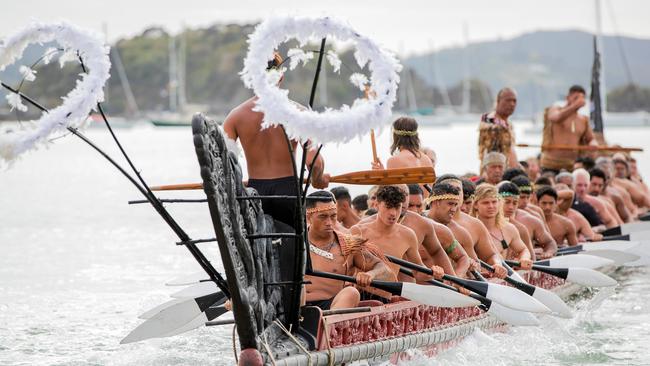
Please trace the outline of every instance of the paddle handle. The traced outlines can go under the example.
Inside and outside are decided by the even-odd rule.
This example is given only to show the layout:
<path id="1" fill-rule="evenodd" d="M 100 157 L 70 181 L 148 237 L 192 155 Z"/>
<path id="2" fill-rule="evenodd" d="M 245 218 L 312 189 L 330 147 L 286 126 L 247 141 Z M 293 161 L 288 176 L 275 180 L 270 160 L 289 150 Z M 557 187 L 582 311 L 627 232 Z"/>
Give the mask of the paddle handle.
<path id="1" fill-rule="evenodd" d="M 370 286 L 389 292 L 394 295 L 401 296 L 402 290 L 402 284 L 399 282 L 394 282 L 372 280 Z M 325 278 L 347 282 L 357 284 L 356 278 L 352 276 L 314 270 L 305 274 L 317 277 Z"/>
<path id="2" fill-rule="evenodd" d="M 533 264 L 532 269 L 541 272 L 558 277 L 566 279 L 568 274 L 569 268 L 561 268 L 551 267 Z M 521 264 L 516 261 L 509 261 L 508 259 L 507 263 L 511 265 L 518 266 Z"/>
<path id="3" fill-rule="evenodd" d="M 373 159 L 374 162 L 378 164 L 379 160 L 377 152 L 376 142 L 374 129 L 371 129 L 370 134 L 371 140 L 371 144 Z"/>
<path id="4" fill-rule="evenodd" d="M 521 143 L 516 145 L 518 147 L 541 148 L 541 150 L 568 150 L 591 151 L 609 151 L 632 152 L 642 152 L 645 151 L 641 148 L 632 147 L 628 148 L 624 147 L 602 146 L 586 145 L 545 145 L 525 144 Z"/>
<path id="5" fill-rule="evenodd" d="M 433 271 L 429 268 L 395 257 L 391 255 L 385 254 L 386 258 L 387 258 L 392 262 L 399 265 L 409 269 L 413 270 L 429 275 L 433 275 Z"/>

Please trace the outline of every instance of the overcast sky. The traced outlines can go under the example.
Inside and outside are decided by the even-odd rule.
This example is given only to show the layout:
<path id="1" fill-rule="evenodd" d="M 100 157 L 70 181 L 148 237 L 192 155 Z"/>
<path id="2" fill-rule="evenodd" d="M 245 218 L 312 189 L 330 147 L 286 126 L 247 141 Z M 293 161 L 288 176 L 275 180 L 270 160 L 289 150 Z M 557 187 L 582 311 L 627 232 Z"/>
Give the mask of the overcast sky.
<path id="1" fill-rule="evenodd" d="M 120 0 L 104 1 L 82 0 L 25 0 L 15 1 L 3 0 L 0 22 L 0 36 L 4 36 L 28 24 L 30 20 L 53 21 L 64 19 L 81 26 L 102 31 L 102 24 L 107 24 L 109 40 L 137 34 L 151 25 L 160 25 L 176 33 L 182 26 L 195 27 L 217 23 L 258 21 L 272 14 L 300 14 L 331 15 L 344 18 L 360 31 L 400 54 L 424 51 L 463 44 L 463 23 L 467 23 L 470 42 L 512 37 L 530 31 L 545 29 L 577 29 L 595 32 L 595 0 L 551 0 L 537 1 L 515 0 L 398 1 L 336 0 L 317 1 L 311 0 L 296 1 L 284 0 L 261 1 L 241 0 L 226 1 L 184 0 L 180 1 L 158 0 Z M 650 38 L 648 18 L 650 11 L 650 0 L 601 0 L 603 31 L 607 34 L 617 33 L 643 38 Z M 616 25 L 611 19 L 614 13 Z"/>

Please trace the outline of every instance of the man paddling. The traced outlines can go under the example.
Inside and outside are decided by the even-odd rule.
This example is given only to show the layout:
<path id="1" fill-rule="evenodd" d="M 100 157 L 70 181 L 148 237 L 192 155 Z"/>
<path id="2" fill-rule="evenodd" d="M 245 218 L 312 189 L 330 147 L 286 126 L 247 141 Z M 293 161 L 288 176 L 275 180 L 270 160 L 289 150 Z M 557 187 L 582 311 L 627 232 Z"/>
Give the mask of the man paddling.
<path id="1" fill-rule="evenodd" d="M 340 233 L 334 230 L 337 219 L 337 208 L 333 197 L 328 191 L 318 191 L 308 195 L 319 200 L 306 200 L 306 214 L 308 225 L 308 238 L 310 246 L 310 256 L 313 270 L 355 276 L 358 285 L 362 287 L 369 286 L 372 280 L 381 280 L 394 281 L 395 278 L 386 264 L 373 254 L 373 248 L 363 239 Z M 356 307 L 360 300 L 360 293 L 356 288 L 345 282 L 313 276 L 305 276 L 305 280 L 311 282 L 306 285 L 306 305 L 319 307 L 323 310 L 331 309 Z M 375 247 L 374 252 L 378 254 Z"/>
<path id="2" fill-rule="evenodd" d="M 347 229 L 358 223 L 360 220 L 359 216 L 356 213 L 352 206 L 352 199 L 350 194 L 347 188 L 342 186 L 331 189 L 331 193 L 333 194 L 336 201 L 337 209 L 337 218 L 342 225 Z"/>
<path id="3" fill-rule="evenodd" d="M 581 168 L 573 171 L 573 188 L 575 192 L 575 197 L 576 201 L 581 201 L 590 205 L 596 212 L 601 222 L 608 228 L 619 226 L 623 222 L 619 222 L 620 218 L 618 220 L 608 209 L 606 204 L 595 197 L 591 196 L 588 192 L 590 181 L 589 173 Z"/>
<path id="4" fill-rule="evenodd" d="M 519 261 L 522 269 L 526 270 L 531 269 L 533 263 L 531 254 L 521 239 L 515 226 L 505 220 L 503 216 L 500 200 L 496 186 L 484 183 L 478 186 L 476 190 L 474 204 L 472 208 L 473 215 L 481 221 L 485 226 L 494 245 L 499 248 L 501 256 L 505 259 L 513 259 Z"/>
<path id="5" fill-rule="evenodd" d="M 524 241 L 531 252 L 533 260 L 540 259 L 547 259 L 553 257 L 557 251 L 557 245 L 554 239 L 546 229 L 543 223 L 535 217 L 518 209 L 518 203 L 520 194 L 517 186 L 510 182 L 504 181 L 499 184 L 498 188 L 500 198 L 501 196 L 504 216 L 517 228 L 523 241 Z M 530 247 L 526 241 L 526 235 L 531 240 Z"/>
<path id="6" fill-rule="evenodd" d="M 576 233 L 576 228 L 570 220 L 556 213 L 558 195 L 555 189 L 546 185 L 536 191 L 538 202 L 544 213 L 546 222 L 551 231 L 551 234 L 555 240 L 559 248 L 567 246 L 574 246 L 578 244 Z"/>
<path id="7" fill-rule="evenodd" d="M 471 241 L 471 249 L 463 245 L 469 256 L 475 259 L 480 259 L 492 265 L 495 269 L 495 275 L 500 278 L 504 278 L 507 274 L 507 270 L 501 265 L 501 258 L 490 241 L 487 229 L 480 220 L 464 212 L 457 210 L 453 217 L 453 222 L 449 226 L 453 232 L 453 227 L 459 227 L 468 233 Z M 439 177 L 436 184 L 447 183 L 458 189 L 460 195 L 459 202 L 463 194 L 463 184 L 457 176 L 450 174 L 446 174 Z M 463 244 L 462 238 L 457 236 L 457 239 Z"/>
<path id="8" fill-rule="evenodd" d="M 239 139 L 242 145 L 247 164 L 248 180 L 248 186 L 256 189 L 259 195 L 282 195 L 297 196 L 297 183 L 294 174 L 294 165 L 285 134 L 282 126 L 275 126 L 262 129 L 264 114 L 254 110 L 256 106 L 257 96 L 254 96 L 233 109 L 224 120 L 223 128 L 228 138 L 234 141 Z M 263 211 L 275 219 L 293 227 L 295 219 L 295 200 L 262 199 Z M 324 161 L 322 156 L 318 156 L 313 165 L 309 166 L 315 157 L 316 149 L 309 148 L 307 155 L 308 169 L 312 170 L 312 185 L 317 188 L 326 188 L 329 182 L 329 175 L 324 174 Z M 268 70 L 276 68 L 282 63 L 282 58 L 276 53 L 274 59 L 268 62 Z M 295 156 L 298 141 L 291 140 L 291 150 Z"/>
<path id="9" fill-rule="evenodd" d="M 615 211 L 623 222 L 624 223 L 630 222 L 632 218 L 629 213 L 621 196 L 616 194 L 611 193 L 608 195 L 605 193 L 608 181 L 606 173 L 602 170 L 598 168 L 592 168 L 589 172 L 590 177 L 589 190 L 590 195 L 604 200 L 614 207 Z"/>
<path id="10" fill-rule="evenodd" d="M 575 85 L 570 88 L 566 98 L 567 104 L 563 107 L 550 107 L 547 111 L 545 115 L 542 146 L 549 145 L 567 145 L 571 146 L 586 145 L 597 145 L 597 143 L 587 117 L 578 114 L 578 110 L 585 105 L 585 89 L 578 85 Z M 540 164 L 543 171 L 550 171 L 556 174 L 563 169 L 571 171 L 574 163 L 579 154 L 577 150 L 558 150 L 546 149 L 542 151 Z"/>
<path id="11" fill-rule="evenodd" d="M 351 234 L 360 236 L 379 248 L 383 253 L 418 264 L 423 265 L 418 247 L 417 237 L 413 230 L 405 226 L 400 221 L 404 219 L 401 214 L 402 206 L 406 201 L 407 195 L 403 190 L 395 186 L 381 186 L 377 191 L 377 211 L 376 218 L 367 222 L 362 222 L 351 228 Z M 412 282 L 413 279 L 400 273 L 398 265 L 390 264 L 392 271 L 401 281 Z M 444 274 L 443 268 L 435 265 L 431 267 L 436 279 L 441 279 Z M 419 273 L 415 275 L 418 281 L 426 281 L 432 277 Z"/>
<path id="12" fill-rule="evenodd" d="M 587 240 L 594 241 L 600 241 L 604 238 L 601 234 L 595 233 L 588 221 L 582 214 L 571 207 L 574 199 L 574 191 L 569 188 L 566 184 L 560 183 L 554 187 L 558 193 L 557 208 L 557 213 L 569 219 L 574 225 L 576 229 L 576 234 L 579 242 L 583 242 Z"/>

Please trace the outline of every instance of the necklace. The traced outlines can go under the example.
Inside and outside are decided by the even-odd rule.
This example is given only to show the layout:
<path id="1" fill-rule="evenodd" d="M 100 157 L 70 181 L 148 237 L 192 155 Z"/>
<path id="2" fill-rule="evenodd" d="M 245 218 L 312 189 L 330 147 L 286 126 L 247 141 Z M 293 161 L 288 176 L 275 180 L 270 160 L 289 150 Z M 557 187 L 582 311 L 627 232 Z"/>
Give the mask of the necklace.
<path id="1" fill-rule="evenodd" d="M 328 249 L 323 249 L 319 247 L 318 247 L 310 242 L 310 252 L 327 259 L 330 260 L 334 260 L 334 255 L 330 251 L 334 245 L 336 241 L 332 241 L 327 248 Z"/>
<path id="2" fill-rule="evenodd" d="M 501 238 L 499 238 L 491 232 L 489 230 L 490 235 L 495 239 L 499 241 L 501 245 L 504 250 L 509 248 L 509 246 L 505 238 L 501 229 L 499 229 L 499 230 L 501 234 Z"/>

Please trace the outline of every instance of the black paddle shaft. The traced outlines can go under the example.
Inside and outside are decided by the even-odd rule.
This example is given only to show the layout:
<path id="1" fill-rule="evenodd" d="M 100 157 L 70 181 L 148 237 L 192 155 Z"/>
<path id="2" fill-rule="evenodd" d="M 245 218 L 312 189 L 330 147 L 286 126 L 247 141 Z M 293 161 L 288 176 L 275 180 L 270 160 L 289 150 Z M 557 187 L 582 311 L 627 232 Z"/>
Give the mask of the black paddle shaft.
<path id="1" fill-rule="evenodd" d="M 468 296 L 476 300 L 480 301 L 484 310 L 486 311 L 490 308 L 492 301 L 485 297 L 471 292 Z M 439 287 L 443 288 L 460 293 L 458 289 L 445 283 L 441 281 L 435 280 L 430 280 L 426 283 Z M 407 269 L 403 267 L 400 267 L 400 273 L 404 274 L 410 277 L 415 277 L 412 271 Z"/>
<path id="2" fill-rule="evenodd" d="M 534 294 L 536 287 L 529 284 L 518 281 L 509 276 L 514 271 L 508 265 L 507 261 L 505 261 L 505 267 L 508 271 L 508 275 L 503 279 L 509 284 L 531 296 Z M 494 272 L 494 268 L 488 264 L 482 261 L 480 261 L 481 266 L 487 269 L 492 272 Z"/>
<path id="3" fill-rule="evenodd" d="M 389 292 L 394 295 L 401 296 L 402 292 L 402 283 L 398 282 L 394 282 L 373 280 L 370 285 L 372 287 Z M 325 278 L 347 282 L 355 283 L 356 285 L 357 282 L 355 277 L 339 274 L 314 270 L 313 270 L 306 274 L 317 277 Z"/>
<path id="4" fill-rule="evenodd" d="M 561 278 L 566 279 L 570 270 L 567 268 L 557 268 L 534 264 L 531 269 Z M 518 266 L 519 264 L 518 262 L 512 261 L 506 261 L 508 264 Z"/>

